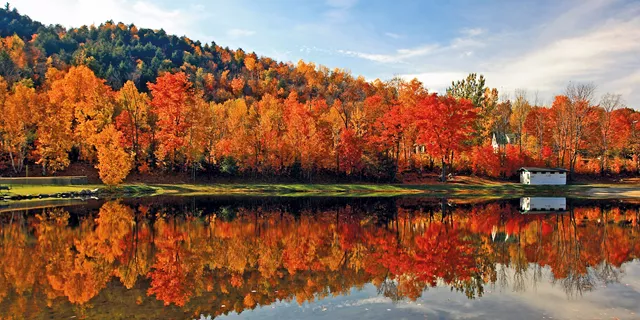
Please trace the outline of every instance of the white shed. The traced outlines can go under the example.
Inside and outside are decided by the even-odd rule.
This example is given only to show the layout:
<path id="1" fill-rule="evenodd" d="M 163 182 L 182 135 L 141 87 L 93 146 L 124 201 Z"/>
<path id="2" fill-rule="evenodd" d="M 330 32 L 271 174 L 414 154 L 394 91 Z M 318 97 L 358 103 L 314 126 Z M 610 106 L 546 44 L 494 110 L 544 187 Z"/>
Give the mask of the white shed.
<path id="1" fill-rule="evenodd" d="M 566 211 L 567 206 L 565 197 L 524 197 L 520 199 L 520 211 L 523 213 L 543 213 L 562 212 Z"/>
<path id="2" fill-rule="evenodd" d="M 567 179 L 567 170 L 558 168 L 544 168 L 524 167 L 519 169 L 520 175 L 520 183 L 528 185 L 566 185 Z"/>

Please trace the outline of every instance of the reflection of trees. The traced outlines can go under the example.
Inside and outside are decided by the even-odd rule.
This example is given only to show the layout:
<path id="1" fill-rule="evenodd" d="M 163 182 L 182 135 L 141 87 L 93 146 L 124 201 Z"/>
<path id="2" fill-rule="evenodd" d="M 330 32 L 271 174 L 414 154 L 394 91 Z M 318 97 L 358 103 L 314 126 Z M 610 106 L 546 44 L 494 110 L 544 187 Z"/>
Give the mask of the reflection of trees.
<path id="1" fill-rule="evenodd" d="M 391 299 L 394 303 L 400 301 L 403 297 L 399 293 L 398 287 L 396 282 L 390 278 L 385 278 L 377 287 L 377 292 L 378 294 Z"/>
<path id="2" fill-rule="evenodd" d="M 76 216 L 60 209 L 44 210 L 36 216 L 16 213 L 0 218 L 0 310 L 30 316 L 51 308 L 59 308 L 67 301 L 82 308 L 73 309 L 90 317 L 98 306 L 88 307 L 97 296 L 121 300 L 135 311 L 136 304 L 160 304 L 181 312 L 204 312 L 214 315 L 254 308 L 283 300 L 301 303 L 344 293 L 372 282 L 380 294 L 395 301 L 418 298 L 430 286 L 447 286 L 472 298 L 483 296 L 485 284 L 493 284 L 515 291 L 524 291 L 549 277 L 572 297 L 597 286 L 619 281 L 622 263 L 638 257 L 638 208 L 618 208 L 587 206 L 572 208 L 569 215 L 521 215 L 509 203 L 492 203 L 470 206 L 442 201 L 423 203 L 398 201 L 334 207 L 323 211 L 309 207 L 279 206 L 203 208 L 193 203 L 177 208 L 150 205 L 132 208 L 120 202 L 107 202 L 97 212 Z"/>

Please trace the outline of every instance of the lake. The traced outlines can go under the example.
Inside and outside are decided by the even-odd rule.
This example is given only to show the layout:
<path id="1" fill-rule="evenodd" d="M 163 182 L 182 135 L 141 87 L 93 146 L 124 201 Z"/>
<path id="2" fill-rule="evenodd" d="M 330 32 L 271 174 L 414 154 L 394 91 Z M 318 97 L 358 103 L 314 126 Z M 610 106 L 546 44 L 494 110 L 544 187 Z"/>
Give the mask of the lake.
<path id="1" fill-rule="evenodd" d="M 106 201 L 94 200 L 72 206 L 0 212 L 0 318 L 57 319 L 76 317 L 90 319 L 491 319 L 640 319 L 640 201 L 539 198 L 492 200 L 473 198 L 449 199 L 414 197 L 351 198 L 243 197 L 155 197 Z"/>

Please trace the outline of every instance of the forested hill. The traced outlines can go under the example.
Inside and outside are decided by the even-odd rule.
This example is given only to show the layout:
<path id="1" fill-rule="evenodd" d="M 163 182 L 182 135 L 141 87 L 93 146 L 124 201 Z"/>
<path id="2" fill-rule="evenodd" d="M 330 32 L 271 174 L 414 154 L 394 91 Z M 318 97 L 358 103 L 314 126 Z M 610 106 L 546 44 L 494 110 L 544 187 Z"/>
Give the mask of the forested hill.
<path id="1" fill-rule="evenodd" d="M 108 21 L 98 26 L 85 26 L 67 29 L 59 25 L 46 26 L 19 13 L 16 8 L 8 9 L 0 9 L 0 33 L 1 37 L 19 36 L 23 43 L 12 43 L 15 51 L 24 48 L 25 56 L 23 62 L 18 65 L 10 57 L 11 52 L 3 52 L 0 62 L 2 69 L 0 73 L 10 83 L 20 78 L 32 78 L 36 87 L 41 84 L 48 66 L 65 69 L 73 65 L 86 65 L 100 78 L 105 79 L 107 84 L 116 90 L 120 89 L 127 80 L 132 80 L 141 91 L 148 91 L 147 82 L 154 82 L 157 76 L 164 71 L 174 72 L 182 71 L 188 74 L 193 83 L 209 84 L 209 89 L 222 89 L 207 93 L 217 101 L 223 101 L 233 97 L 233 88 L 239 88 L 245 95 L 258 95 L 257 84 L 250 82 L 258 79 L 286 92 L 295 87 L 303 87 L 307 84 L 304 77 L 294 75 L 294 67 L 290 64 L 280 63 L 265 57 L 259 57 L 254 53 L 246 53 L 241 49 L 233 50 L 221 47 L 213 42 L 204 44 L 199 41 L 194 41 L 184 36 L 168 35 L 165 31 L 140 28 L 132 24 L 117 23 Z M 238 81 L 231 83 L 235 79 L 241 79 L 250 85 L 241 86 Z"/>
<path id="2" fill-rule="evenodd" d="M 222 173 L 254 176 L 283 176 L 309 180 L 318 175 L 354 179 L 388 180 L 438 171 L 444 178 L 449 171 L 507 178 L 514 176 L 520 166 L 562 166 L 578 173 L 633 174 L 640 172 L 640 113 L 623 105 L 619 95 L 607 94 L 596 100 L 594 84 L 571 83 L 548 107 L 528 102 L 526 90 L 517 90 L 513 101 L 498 101 L 498 90 L 485 87 L 485 77 L 474 74 L 452 84 L 445 95 L 432 93 L 418 80 L 367 81 L 338 68 L 333 70 L 301 61 L 294 65 L 244 52 L 167 34 L 162 30 L 151 30 L 109 21 L 97 26 L 70 28 L 43 25 L 7 6 L 0 13 L 0 175 L 25 175 L 25 165 L 36 165 L 44 175 L 64 170 L 74 163 L 97 168 L 104 183 L 121 183 L 132 170 L 140 174 L 187 172 L 212 176 Z"/>

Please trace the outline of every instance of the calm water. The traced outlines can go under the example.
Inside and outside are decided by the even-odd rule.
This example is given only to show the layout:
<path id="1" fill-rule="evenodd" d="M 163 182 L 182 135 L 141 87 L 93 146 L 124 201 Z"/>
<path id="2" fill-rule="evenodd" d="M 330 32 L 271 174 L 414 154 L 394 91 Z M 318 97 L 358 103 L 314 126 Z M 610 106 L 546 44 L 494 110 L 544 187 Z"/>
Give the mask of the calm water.
<path id="1" fill-rule="evenodd" d="M 0 318 L 57 319 L 76 317 L 90 319 L 391 319 L 640 319 L 640 202 L 547 199 L 516 199 L 498 202 L 470 199 L 409 198 L 162 198 L 91 202 L 67 207 L 0 213 Z M 559 212 L 543 211 L 550 209 L 567 209 Z"/>

